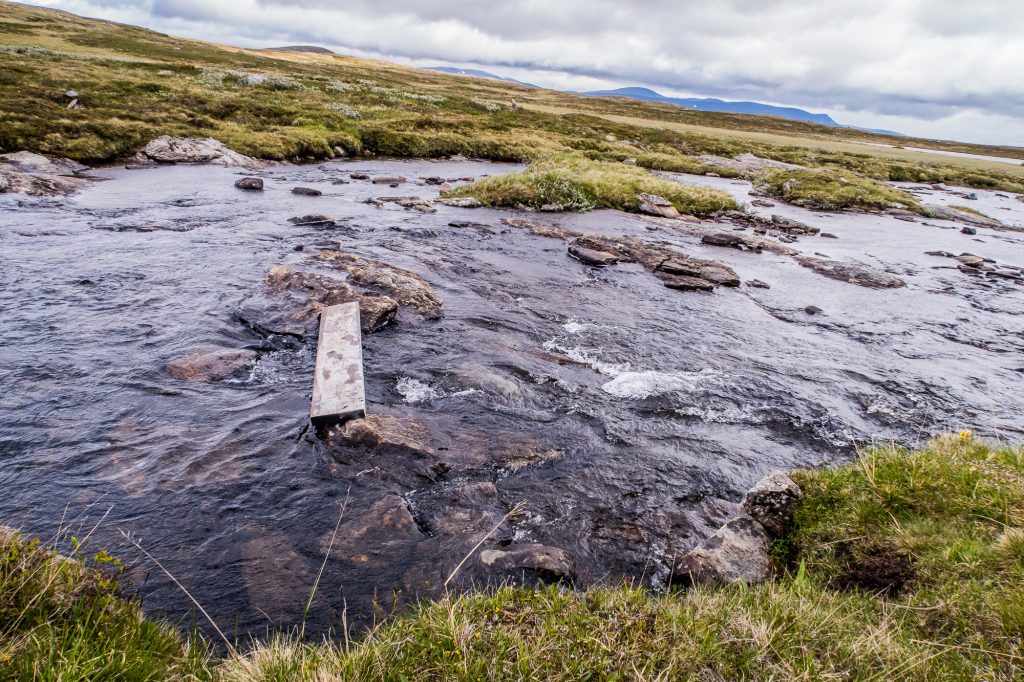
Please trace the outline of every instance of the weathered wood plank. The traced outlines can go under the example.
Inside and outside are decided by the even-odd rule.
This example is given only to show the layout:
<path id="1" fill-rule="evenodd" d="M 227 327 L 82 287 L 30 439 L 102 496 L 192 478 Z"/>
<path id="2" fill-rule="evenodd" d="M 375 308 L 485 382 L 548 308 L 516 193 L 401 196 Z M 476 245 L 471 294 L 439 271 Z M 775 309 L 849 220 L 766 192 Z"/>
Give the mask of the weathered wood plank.
<path id="1" fill-rule="evenodd" d="M 311 404 L 311 419 L 317 424 L 341 421 L 365 416 L 365 393 L 362 357 L 360 315 L 359 304 L 354 302 L 327 307 L 321 312 L 316 363 Z"/>

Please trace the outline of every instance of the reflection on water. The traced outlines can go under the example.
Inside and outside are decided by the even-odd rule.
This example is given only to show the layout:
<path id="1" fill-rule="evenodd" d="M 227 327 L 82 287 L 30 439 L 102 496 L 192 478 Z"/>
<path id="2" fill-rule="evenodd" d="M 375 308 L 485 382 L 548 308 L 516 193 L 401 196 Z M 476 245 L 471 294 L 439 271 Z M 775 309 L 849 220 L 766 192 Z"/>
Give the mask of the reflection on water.
<path id="1" fill-rule="evenodd" d="M 442 207 L 432 214 L 362 203 L 383 193 L 435 197 L 438 188 L 411 182 L 396 190 L 359 182 L 331 184 L 355 171 L 458 177 L 504 172 L 514 167 L 472 162 L 352 162 L 270 169 L 264 194 L 235 191 L 232 170 L 199 167 L 101 171 L 108 179 L 67 200 L 0 197 L 0 521 L 36 534 L 53 534 L 64 514 L 89 527 L 111 508 L 92 541 L 124 555 L 149 611 L 185 615 L 189 601 L 122 541 L 117 529 L 129 530 L 187 586 L 225 630 L 248 634 L 297 623 L 344 506 L 345 513 L 313 606 L 309 633 L 337 627 L 346 606 L 350 623 L 372 620 L 374 598 L 384 607 L 434 592 L 477 540 L 521 500 L 526 504 L 490 542 L 538 542 L 571 552 L 580 583 L 632 577 L 657 586 L 672 555 L 686 550 L 720 521 L 741 492 L 769 469 L 841 461 L 859 440 L 894 439 L 910 444 L 943 429 L 970 427 L 983 434 L 1018 439 L 1024 434 L 1022 288 L 1014 283 L 982 284 L 925 251 L 966 251 L 1024 266 L 1024 246 L 1018 234 L 979 229 L 979 236 L 873 216 L 821 216 L 783 205 L 772 210 L 839 235 L 837 240 L 803 236 L 797 248 L 878 266 L 907 280 L 906 289 L 873 290 L 824 278 L 784 256 L 710 248 L 662 223 L 609 211 L 533 217 L 584 232 L 633 235 L 727 262 L 744 278 L 770 282 L 771 289 L 720 289 L 711 294 L 670 291 L 637 264 L 594 270 L 566 257 L 565 243 L 501 225 L 505 212 Z M 231 314 L 274 264 L 339 276 L 309 258 L 318 245 L 369 256 L 422 274 L 445 299 L 443 320 L 427 321 L 403 311 L 397 325 L 364 338 L 369 410 L 421 421 L 447 473 L 408 453 L 327 448 L 306 423 L 314 354 L 311 344 L 286 337 L 261 337 Z M 259 360 L 241 377 L 210 384 L 173 380 L 163 369 L 169 361 L 205 346 L 255 350 Z M 329 212 L 339 225 L 328 229 L 295 227 L 288 217 Z M 745 197 L 750 185 L 721 179 L 700 179 Z M 325 191 L 319 199 L 289 194 L 297 184 Z M 488 227 L 449 227 L 448 222 L 469 219 Z M 1020 221 L 1024 204 L 1010 202 L 1008 214 Z"/>

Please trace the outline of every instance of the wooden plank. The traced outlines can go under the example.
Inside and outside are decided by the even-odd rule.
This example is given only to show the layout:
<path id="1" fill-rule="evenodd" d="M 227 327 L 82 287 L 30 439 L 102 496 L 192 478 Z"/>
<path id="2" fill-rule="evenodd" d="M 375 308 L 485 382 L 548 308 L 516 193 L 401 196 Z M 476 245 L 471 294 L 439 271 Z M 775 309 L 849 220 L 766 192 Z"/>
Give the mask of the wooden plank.
<path id="1" fill-rule="evenodd" d="M 353 302 L 328 307 L 322 310 L 320 317 L 318 344 L 311 405 L 311 419 L 317 424 L 336 422 L 365 416 L 365 394 L 362 358 L 360 312 L 358 303 Z"/>

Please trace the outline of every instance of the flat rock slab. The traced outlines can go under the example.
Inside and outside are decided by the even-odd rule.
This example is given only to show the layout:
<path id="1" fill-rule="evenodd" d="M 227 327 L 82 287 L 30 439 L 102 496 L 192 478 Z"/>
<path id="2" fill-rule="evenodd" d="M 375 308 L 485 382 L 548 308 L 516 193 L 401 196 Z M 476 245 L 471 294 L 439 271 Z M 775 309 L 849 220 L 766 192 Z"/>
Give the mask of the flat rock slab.
<path id="1" fill-rule="evenodd" d="M 316 423 L 336 422 L 365 417 L 365 392 L 362 357 L 360 311 L 358 303 L 353 302 L 325 307 L 321 312 L 318 347 L 311 405 L 311 419 Z"/>

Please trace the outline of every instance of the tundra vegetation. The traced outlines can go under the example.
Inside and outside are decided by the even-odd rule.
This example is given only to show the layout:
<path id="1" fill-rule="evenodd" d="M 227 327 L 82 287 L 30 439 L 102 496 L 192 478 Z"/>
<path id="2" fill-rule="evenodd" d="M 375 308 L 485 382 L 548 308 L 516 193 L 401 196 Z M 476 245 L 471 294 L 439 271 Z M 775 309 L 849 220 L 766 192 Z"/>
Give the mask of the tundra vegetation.
<path id="1" fill-rule="evenodd" d="M 52 548 L 7 532 L 0 536 L 0 677 L 15 679 L 78 681 L 108 679 L 255 681 L 287 680 L 758 679 L 875 679 L 895 676 L 911 680 L 1018 679 L 1024 672 L 1024 450 L 983 442 L 966 432 L 941 438 L 914 452 L 889 445 L 872 446 L 851 463 L 829 469 L 793 472 L 804 492 L 790 530 L 773 545 L 778 577 L 763 585 L 706 586 L 657 594 L 630 585 L 607 585 L 576 592 L 556 586 L 534 590 L 504 587 L 470 594 L 452 594 L 390 618 L 354 639 L 338 634 L 337 641 L 307 642 L 290 633 L 219 653 L 197 633 L 185 638 L 169 626 L 144 618 L 118 582 L 118 563 L 102 552 L 89 559 L 79 546 L 77 562 L 56 556 Z"/>
<path id="2" fill-rule="evenodd" d="M 581 204 L 627 205 L 635 199 L 605 192 L 613 181 L 648 186 L 655 181 L 641 176 L 638 169 L 753 177 L 757 173 L 708 163 L 708 157 L 732 158 L 746 153 L 823 172 L 797 190 L 795 198 L 823 208 L 878 208 L 894 197 L 879 182 L 911 180 L 1024 193 L 1024 167 L 972 159 L 937 156 L 894 147 L 909 146 L 1024 159 L 1023 150 L 893 137 L 772 118 L 692 111 L 669 105 L 533 89 L 511 83 L 449 75 L 330 54 L 231 48 L 0 0 L 0 152 L 25 150 L 97 164 L 128 157 L 158 135 L 215 137 L 242 154 L 268 159 L 302 161 L 365 154 L 405 157 L 439 157 L 458 154 L 500 161 L 541 162 L 526 177 L 477 188 L 481 196 L 522 195 L 534 202 L 561 190 L 561 180 L 576 172 L 586 175 L 567 184 Z M 679 209 L 695 212 L 722 199 L 686 197 Z M 770 188 L 789 179 L 773 173 L 765 181 Z M 561 179 L 553 188 L 545 184 L 545 178 Z M 602 168 L 584 160 L 610 162 Z M 907 198 L 895 193 L 895 203 L 905 203 Z"/>

